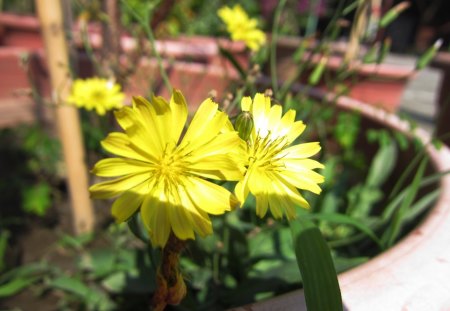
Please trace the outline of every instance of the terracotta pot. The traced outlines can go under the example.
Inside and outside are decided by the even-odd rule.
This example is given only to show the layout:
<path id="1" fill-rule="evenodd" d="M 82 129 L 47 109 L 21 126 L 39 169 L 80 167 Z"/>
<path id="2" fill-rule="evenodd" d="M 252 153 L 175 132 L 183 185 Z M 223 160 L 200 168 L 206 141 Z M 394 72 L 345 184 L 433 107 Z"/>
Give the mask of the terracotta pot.
<path id="1" fill-rule="evenodd" d="M 338 276 L 345 310 L 357 311 L 384 310 L 450 310 L 450 286 L 448 281 L 450 277 L 450 217 L 450 175 L 446 174 L 442 178 L 440 186 L 441 192 L 439 198 L 423 222 L 392 248 L 369 261 Z M 400 131 L 418 139 L 427 144 L 426 150 L 437 173 L 450 170 L 450 149 L 444 146 L 438 150 L 430 144 L 431 138 L 427 132 L 419 128 L 412 131 L 408 124 L 396 116 L 385 111 L 351 98 L 341 96 L 337 101 L 338 107 L 346 109 L 357 110 L 365 117 L 392 129 Z M 233 309 L 238 310 L 268 311 L 279 310 L 307 310 L 303 290 L 299 290 L 264 301 Z M 313 89 L 310 95 L 317 98 L 330 98 L 334 97 Z"/>
<path id="2" fill-rule="evenodd" d="M 0 80 L 5 82 L 0 83 L 0 127 L 12 126 L 18 123 L 27 123 L 42 118 L 50 119 L 50 113 L 48 107 L 34 101 L 30 96 L 33 89 L 41 98 L 50 99 L 50 87 L 40 31 L 39 22 L 36 17 L 11 14 L 0 13 Z M 238 78 L 238 73 L 228 60 L 220 54 L 220 47 L 228 50 L 244 68 L 248 67 L 248 54 L 243 43 L 206 37 L 196 36 L 161 40 L 156 42 L 156 48 L 164 59 L 164 64 L 173 87 L 181 89 L 194 108 L 214 90 L 220 99 L 227 87 Z M 151 89 L 157 94 L 167 98 L 171 95 L 164 89 L 155 58 L 142 57 L 137 59 L 139 64 L 136 70 L 125 80 L 124 91 L 129 95 L 128 102 L 132 95 L 147 95 Z M 127 57 L 133 54 L 138 47 L 142 48 L 142 43 L 130 36 L 123 34 L 120 39 L 121 49 L 120 61 L 123 66 L 136 59 Z M 90 44 L 95 51 L 100 51 L 103 43 L 102 39 L 101 28 L 99 24 L 89 24 L 88 29 Z M 93 75 L 94 71 L 92 63 L 82 51 L 77 56 L 78 62 L 76 70 L 84 78 Z M 81 33 L 79 25 L 75 25 L 73 33 L 75 46 L 82 47 Z M 144 51 L 151 51 L 149 43 L 143 42 Z"/>
<path id="3" fill-rule="evenodd" d="M 398 110 L 404 90 L 408 82 L 414 75 L 414 67 L 402 66 L 387 64 L 363 64 L 355 61 L 349 66 L 354 72 L 351 78 L 346 79 L 342 82 L 347 86 L 349 91 L 347 96 L 376 106 L 384 109 L 390 112 L 394 112 Z M 277 44 L 277 75 L 280 79 L 285 81 L 294 75 L 298 65 L 293 62 L 293 56 L 296 50 L 301 43 L 301 39 L 296 37 L 292 38 L 283 37 L 278 39 Z M 343 64 L 343 52 L 346 48 L 345 44 L 337 43 L 330 44 L 333 54 L 329 56 L 326 66 L 326 72 L 323 76 L 333 79 L 337 69 Z M 324 78 L 318 83 L 317 87 L 327 92 L 326 78 Z M 306 83 L 308 79 L 310 71 L 305 73 L 299 82 Z M 310 58 L 312 63 L 318 63 L 320 59 L 320 55 L 315 55 Z M 311 56 L 305 53 L 304 59 L 307 60 Z"/>

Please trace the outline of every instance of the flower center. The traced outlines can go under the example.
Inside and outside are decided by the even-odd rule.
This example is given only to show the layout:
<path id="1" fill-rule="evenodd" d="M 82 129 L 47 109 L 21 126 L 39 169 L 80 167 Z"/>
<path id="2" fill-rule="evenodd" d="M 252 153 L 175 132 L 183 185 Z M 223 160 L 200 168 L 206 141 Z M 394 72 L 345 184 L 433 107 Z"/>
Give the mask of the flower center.
<path id="1" fill-rule="evenodd" d="M 97 89 L 95 90 L 93 90 L 91 94 L 92 99 L 98 101 L 102 100 L 104 98 L 104 94 L 103 90 Z"/>
<path id="2" fill-rule="evenodd" d="M 282 162 L 282 157 L 278 157 L 278 155 L 287 145 L 286 136 L 275 137 L 277 138 L 272 137 L 269 131 L 263 138 L 258 132 L 255 142 L 249 146 L 252 150 L 251 155 L 249 158 L 250 165 L 253 165 L 262 168 L 271 170 L 275 170 L 285 165 Z"/>
<path id="3" fill-rule="evenodd" d="M 186 166 L 186 161 L 183 161 L 182 157 L 177 150 L 175 146 L 171 147 L 167 145 L 165 149 L 162 157 L 156 168 L 155 176 L 157 179 L 161 179 L 168 183 L 174 184 L 179 182 L 179 176 L 184 174 L 186 170 L 187 164 Z"/>

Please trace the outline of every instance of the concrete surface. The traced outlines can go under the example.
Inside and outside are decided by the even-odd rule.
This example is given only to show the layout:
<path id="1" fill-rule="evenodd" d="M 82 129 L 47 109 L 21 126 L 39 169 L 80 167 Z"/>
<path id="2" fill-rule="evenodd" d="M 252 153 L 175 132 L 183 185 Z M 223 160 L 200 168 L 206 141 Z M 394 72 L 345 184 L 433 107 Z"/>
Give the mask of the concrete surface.
<path id="1" fill-rule="evenodd" d="M 422 127 L 431 133 L 435 125 L 435 119 L 437 111 L 437 96 L 440 85 L 442 74 L 439 70 L 427 67 L 419 72 L 409 83 L 403 95 L 399 112 L 399 114 L 407 116 L 418 123 Z M 399 55 L 391 54 L 385 62 L 402 65 L 414 65 L 418 57 L 406 55 Z"/>

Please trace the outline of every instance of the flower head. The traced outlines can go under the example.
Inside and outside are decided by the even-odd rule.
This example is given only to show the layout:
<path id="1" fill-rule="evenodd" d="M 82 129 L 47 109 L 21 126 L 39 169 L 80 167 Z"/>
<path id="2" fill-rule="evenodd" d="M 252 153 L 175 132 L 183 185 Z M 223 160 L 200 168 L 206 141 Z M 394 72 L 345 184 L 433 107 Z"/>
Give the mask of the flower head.
<path id="1" fill-rule="evenodd" d="M 237 4 L 232 8 L 224 6 L 218 10 L 218 15 L 227 26 L 227 30 L 230 34 L 233 41 L 244 41 L 248 48 L 254 51 L 259 50 L 262 45 L 266 42 L 266 36 L 264 32 L 257 28 L 257 20 L 253 18 L 249 18 L 247 14 L 239 4 Z"/>
<path id="2" fill-rule="evenodd" d="M 238 204 L 236 198 L 226 189 L 206 179 L 224 180 L 238 180 L 242 177 L 243 169 L 235 160 L 235 149 L 241 142 L 226 114 L 218 110 L 218 105 L 210 99 L 205 100 L 198 109 L 184 135 L 182 136 L 188 114 L 186 102 L 181 92 L 175 90 L 169 104 L 161 97 L 153 97 L 150 102 L 141 97 L 133 97 L 133 107 L 125 107 L 115 113 L 119 125 L 124 129 L 125 133 L 113 132 L 101 143 L 104 149 L 120 157 L 100 160 L 93 169 L 93 173 L 102 177 L 118 177 L 95 185 L 90 188 L 91 195 L 95 198 L 107 198 L 118 197 L 112 205 L 112 215 L 120 222 L 128 219 L 139 210 L 144 224 L 148 231 L 153 245 L 163 247 L 172 231 L 181 240 L 194 239 L 194 231 L 203 237 L 213 232 L 208 214 L 218 215 L 230 210 Z"/>
<path id="3" fill-rule="evenodd" d="M 120 85 L 116 84 L 109 80 L 95 77 L 96 78 L 89 78 L 84 80 L 80 79 L 75 80 L 72 86 L 71 93 L 67 100 L 70 103 L 74 104 L 78 107 L 83 108 L 87 110 L 91 110 L 95 109 L 97 114 L 104 115 L 109 110 L 122 107 L 125 95 L 121 91 Z"/>
<path id="4" fill-rule="evenodd" d="M 282 116 L 282 109 L 280 105 L 271 105 L 270 98 L 258 93 L 253 100 L 249 97 L 242 98 L 241 105 L 243 111 L 248 111 L 253 115 L 254 123 L 253 130 L 246 144 L 247 162 L 246 161 L 247 170 L 244 176 L 236 185 L 235 192 L 238 199 L 244 202 L 250 191 L 256 198 L 256 212 L 261 217 L 265 216 L 269 208 L 274 218 L 282 218 L 285 212 L 288 219 L 293 219 L 295 215 L 295 205 L 308 208 L 309 204 L 299 192 L 298 189 L 308 190 L 317 194 L 322 192 L 318 184 L 323 182 L 324 178 L 312 169 L 323 168 L 322 164 L 309 158 L 317 153 L 320 149 L 319 143 L 315 142 L 291 145 L 299 137 L 306 127 L 301 121 L 295 121 L 295 110 L 290 110 Z"/>

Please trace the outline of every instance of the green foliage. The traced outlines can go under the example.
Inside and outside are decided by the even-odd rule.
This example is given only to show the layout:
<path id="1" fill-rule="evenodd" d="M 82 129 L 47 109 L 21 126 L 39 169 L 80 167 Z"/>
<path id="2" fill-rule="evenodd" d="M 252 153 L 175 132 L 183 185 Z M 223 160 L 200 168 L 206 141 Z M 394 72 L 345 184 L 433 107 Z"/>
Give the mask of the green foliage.
<path id="1" fill-rule="evenodd" d="M 27 188 L 22 192 L 23 198 L 23 208 L 27 213 L 34 214 L 40 216 L 44 216 L 51 205 L 51 188 L 49 184 L 45 182 L 41 182 L 37 184 Z"/>
<path id="2" fill-rule="evenodd" d="M 342 300 L 339 286 L 333 262 L 329 248 L 319 229 L 312 222 L 305 219 L 300 219 L 291 223 L 291 225 L 297 261 L 302 277 L 304 284 L 305 299 L 308 310 L 313 311 L 336 311 L 343 310 Z"/>
<path id="3" fill-rule="evenodd" d="M 0 230 L 0 273 L 5 267 L 5 261 L 6 249 L 8 245 L 8 240 L 10 237 L 10 232 L 7 230 Z"/>

